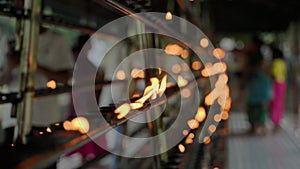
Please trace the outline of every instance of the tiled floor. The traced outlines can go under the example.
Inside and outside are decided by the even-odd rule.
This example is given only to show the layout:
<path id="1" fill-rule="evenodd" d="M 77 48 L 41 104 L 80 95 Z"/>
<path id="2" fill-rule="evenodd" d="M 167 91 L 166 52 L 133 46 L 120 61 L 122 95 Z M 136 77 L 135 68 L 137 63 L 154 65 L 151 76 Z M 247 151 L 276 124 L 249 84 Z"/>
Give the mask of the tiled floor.
<path id="1" fill-rule="evenodd" d="M 249 127 L 245 113 L 232 113 L 229 122 L 229 126 L 231 130 L 231 134 L 228 139 L 228 169 L 300 169 L 300 151 L 299 146 L 295 140 L 282 129 L 276 133 L 270 133 L 266 136 L 262 137 L 251 135 L 245 134 L 245 133 Z"/>

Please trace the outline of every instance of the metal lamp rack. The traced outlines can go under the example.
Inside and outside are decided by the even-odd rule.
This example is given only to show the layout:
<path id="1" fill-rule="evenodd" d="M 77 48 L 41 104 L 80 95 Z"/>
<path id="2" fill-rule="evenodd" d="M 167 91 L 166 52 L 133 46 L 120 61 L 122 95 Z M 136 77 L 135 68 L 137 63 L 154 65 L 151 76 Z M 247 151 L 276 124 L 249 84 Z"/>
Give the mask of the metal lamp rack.
<path id="1" fill-rule="evenodd" d="M 21 142 L 26 144 L 16 145 L 13 147 L 5 147 L 0 152 L 4 158 L 0 160 L 0 164 L 6 165 L 10 168 L 45 168 L 51 165 L 57 161 L 61 155 L 71 152 L 91 141 L 91 138 L 96 138 L 106 133 L 109 128 L 109 126 L 116 127 L 126 123 L 127 119 L 109 121 L 111 123 L 104 126 L 100 126 L 89 133 L 89 137 L 86 135 L 80 135 L 80 133 L 59 131 L 58 136 L 53 135 L 51 136 L 35 136 L 31 141 L 35 139 L 40 140 L 44 138 L 47 139 L 60 139 L 60 142 L 56 143 L 47 149 L 38 149 L 41 147 L 35 147 L 26 137 L 30 129 L 28 118 L 30 119 L 32 99 L 35 97 L 39 97 L 67 92 L 71 91 L 72 87 L 67 85 L 65 86 L 58 87 L 54 90 L 50 89 L 46 89 L 32 90 L 34 79 L 32 75 L 36 59 L 32 58 L 34 62 L 28 65 L 24 63 L 23 81 L 28 83 L 22 83 L 21 88 L 19 93 L 0 94 L 0 103 L 6 103 L 10 102 L 19 104 L 17 115 L 23 115 L 21 116 L 17 116 L 19 120 L 18 135 Z M 96 29 L 88 26 L 75 24 L 65 21 L 57 17 L 45 16 L 42 15 L 40 10 L 42 5 L 41 0 L 25 0 L 25 8 L 14 7 L 9 5 L 4 5 L 0 4 L 0 15 L 13 16 L 25 22 L 25 26 L 24 27 L 28 34 L 25 34 L 24 41 L 27 42 L 24 46 L 25 54 L 30 50 L 36 50 L 38 31 L 37 27 L 41 24 L 52 24 L 78 30 L 84 33 L 92 34 Z M 106 5 L 110 6 L 124 14 L 132 14 L 137 11 L 147 11 L 151 7 L 147 6 L 143 7 L 146 1 L 116 1 L 106 0 Z M 166 94 L 167 98 L 170 98 L 180 93 L 178 87 L 175 86 L 167 89 Z M 163 100 L 158 99 L 154 101 L 154 106 L 158 106 L 166 102 Z M 115 83 L 113 82 L 99 82 L 98 87 L 100 88 L 108 84 Z M 24 61 L 28 60 L 29 55 L 24 55 L 20 58 Z M 154 164 L 155 168 L 168 168 L 166 166 Z M 194 84 L 190 84 L 185 86 L 191 88 L 198 87 Z M 135 117 L 133 116 L 139 115 L 133 112 L 130 116 Z M 102 2 L 95 0 L 96 3 L 102 4 Z M 182 1 L 181 5 L 187 3 Z M 23 92 L 27 90 L 27 94 Z M 31 150 L 30 154 L 27 150 Z M 148 20 L 147 22 L 152 22 Z"/>

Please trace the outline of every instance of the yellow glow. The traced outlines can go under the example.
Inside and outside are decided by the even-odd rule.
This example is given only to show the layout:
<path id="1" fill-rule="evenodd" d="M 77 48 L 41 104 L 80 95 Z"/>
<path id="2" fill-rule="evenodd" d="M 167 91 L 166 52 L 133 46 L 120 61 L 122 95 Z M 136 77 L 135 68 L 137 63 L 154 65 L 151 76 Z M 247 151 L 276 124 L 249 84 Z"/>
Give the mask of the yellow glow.
<path id="1" fill-rule="evenodd" d="M 191 133 L 187 136 L 191 139 L 192 139 L 196 136 L 192 133 Z"/>
<path id="2" fill-rule="evenodd" d="M 178 56 L 182 54 L 183 48 L 176 44 L 168 44 L 165 48 L 165 53 L 170 55 L 174 55 Z"/>
<path id="3" fill-rule="evenodd" d="M 12 142 L 11 147 L 14 147 L 14 144 Z"/>
<path id="4" fill-rule="evenodd" d="M 150 81 L 154 91 L 158 92 L 159 88 L 159 82 L 158 78 L 154 77 L 155 78 L 150 78 Z"/>
<path id="5" fill-rule="evenodd" d="M 185 63 L 184 63 L 180 66 L 182 67 L 182 71 L 186 72 L 190 70 L 189 65 Z"/>
<path id="6" fill-rule="evenodd" d="M 114 112 L 119 115 L 116 117 L 119 119 L 120 119 L 126 116 L 130 111 L 130 105 L 127 103 L 125 103 L 123 104 L 117 108 Z"/>
<path id="7" fill-rule="evenodd" d="M 188 88 L 181 90 L 181 95 L 185 98 L 187 98 L 191 96 L 191 92 L 190 89 L 186 89 Z"/>
<path id="8" fill-rule="evenodd" d="M 211 141 L 210 137 L 206 136 L 206 138 L 205 136 L 203 140 L 204 144 L 209 144 Z"/>
<path id="9" fill-rule="evenodd" d="M 167 21 L 172 20 L 172 13 L 171 12 L 167 12 L 165 18 Z"/>
<path id="10" fill-rule="evenodd" d="M 189 131 L 188 130 L 184 130 L 183 129 L 182 134 L 186 136 L 187 134 L 188 136 Z"/>
<path id="11" fill-rule="evenodd" d="M 221 121 L 221 115 L 220 114 L 216 114 L 215 116 L 214 114 L 214 121 L 219 122 Z"/>
<path id="12" fill-rule="evenodd" d="M 212 65 L 210 64 L 206 64 L 205 66 L 205 70 L 204 68 L 201 73 L 203 74 L 201 75 L 205 77 L 212 76 L 218 74 L 223 73 L 227 70 L 227 66 L 226 63 L 222 62 L 218 62 Z"/>
<path id="13" fill-rule="evenodd" d="M 160 68 L 158 68 L 158 73 L 161 74 L 162 73 L 162 69 Z"/>
<path id="14" fill-rule="evenodd" d="M 154 94 L 155 94 L 155 90 L 154 92 L 153 87 L 151 91 L 150 89 L 149 92 L 141 98 L 135 101 L 137 103 L 142 103 L 142 104 L 147 100 Z"/>
<path id="15" fill-rule="evenodd" d="M 131 110 L 132 109 L 138 109 L 144 106 L 143 105 L 142 103 L 130 103 Z"/>
<path id="16" fill-rule="evenodd" d="M 199 107 L 195 118 L 198 122 L 203 122 L 206 117 L 206 112 L 204 108 L 203 107 Z"/>
<path id="17" fill-rule="evenodd" d="M 72 130 L 72 125 L 70 121 L 66 120 L 65 122 L 64 120 L 63 126 L 66 131 L 68 131 Z"/>
<path id="18" fill-rule="evenodd" d="M 216 130 L 216 126 L 215 125 L 211 125 L 208 127 L 208 131 L 211 133 L 215 132 Z"/>
<path id="19" fill-rule="evenodd" d="M 51 128 L 48 127 L 46 130 L 49 134 L 50 133 L 52 132 Z"/>
<path id="20" fill-rule="evenodd" d="M 173 82 L 167 82 L 166 87 L 167 85 L 167 88 L 171 87 L 175 85 Z"/>
<path id="21" fill-rule="evenodd" d="M 206 96 L 205 97 L 205 105 L 209 105 L 208 106 L 212 105 L 214 101 L 213 94 L 212 92 L 210 93 Z"/>
<path id="22" fill-rule="evenodd" d="M 231 98 L 229 96 L 226 100 L 225 106 L 224 109 L 226 110 L 230 110 L 232 102 Z"/>
<path id="23" fill-rule="evenodd" d="M 42 130 L 41 132 L 39 132 L 40 135 L 44 135 L 43 134 Z"/>
<path id="24" fill-rule="evenodd" d="M 160 84 L 159 91 L 158 92 L 160 98 L 164 93 L 167 87 L 167 75 L 165 75 L 162 79 Z"/>
<path id="25" fill-rule="evenodd" d="M 188 126 L 192 129 L 195 129 L 199 127 L 199 122 L 194 119 L 189 120 L 187 122 Z"/>
<path id="26" fill-rule="evenodd" d="M 172 67 L 172 72 L 176 74 L 177 74 L 181 72 L 181 66 L 178 64 L 174 64 Z"/>
<path id="27" fill-rule="evenodd" d="M 131 77 L 134 78 L 144 78 L 145 76 L 144 71 L 140 69 L 134 68 L 133 68 L 131 72 Z"/>
<path id="28" fill-rule="evenodd" d="M 192 144 L 193 143 L 193 139 L 189 138 L 186 138 L 185 143 L 186 144 Z"/>
<path id="29" fill-rule="evenodd" d="M 132 96 L 134 98 L 140 97 L 140 94 L 136 92 L 134 92 Z"/>
<path id="30" fill-rule="evenodd" d="M 48 88 L 55 89 L 56 87 L 56 82 L 53 80 L 49 80 L 51 81 L 47 82 L 47 84 L 46 84 Z"/>
<path id="31" fill-rule="evenodd" d="M 213 55 L 218 59 L 220 59 L 224 58 L 225 54 L 225 51 L 223 49 L 219 48 L 215 48 L 213 51 Z"/>
<path id="32" fill-rule="evenodd" d="M 178 147 L 180 152 L 183 153 L 185 152 L 185 147 L 181 144 L 179 144 Z"/>
<path id="33" fill-rule="evenodd" d="M 220 169 L 218 167 L 214 167 L 213 169 Z"/>
<path id="34" fill-rule="evenodd" d="M 78 117 L 74 118 L 71 122 L 72 128 L 72 130 L 76 130 L 83 134 L 87 133 L 88 132 L 90 127 L 89 122 L 85 117 Z"/>
<path id="35" fill-rule="evenodd" d="M 188 50 L 183 50 L 181 54 L 181 56 L 183 59 L 187 59 L 189 54 Z"/>
<path id="36" fill-rule="evenodd" d="M 55 123 L 55 126 L 59 126 L 61 124 L 59 123 Z"/>
<path id="37" fill-rule="evenodd" d="M 126 79 L 126 75 L 124 70 L 119 70 L 118 72 L 117 70 L 116 77 L 118 80 L 125 80 Z"/>
<path id="38" fill-rule="evenodd" d="M 180 74 L 177 79 L 177 82 L 179 87 L 183 87 L 187 85 L 188 83 L 188 81 L 184 79 Z"/>
<path id="39" fill-rule="evenodd" d="M 202 38 L 200 41 L 200 46 L 204 48 L 208 47 L 209 43 L 209 42 L 206 38 Z"/>
<path id="40" fill-rule="evenodd" d="M 199 61 L 194 61 L 192 64 L 192 69 L 195 70 L 200 70 L 201 66 L 201 62 Z"/>
<path id="41" fill-rule="evenodd" d="M 229 116 L 229 113 L 227 111 L 223 111 L 222 114 L 222 120 L 228 120 Z"/>

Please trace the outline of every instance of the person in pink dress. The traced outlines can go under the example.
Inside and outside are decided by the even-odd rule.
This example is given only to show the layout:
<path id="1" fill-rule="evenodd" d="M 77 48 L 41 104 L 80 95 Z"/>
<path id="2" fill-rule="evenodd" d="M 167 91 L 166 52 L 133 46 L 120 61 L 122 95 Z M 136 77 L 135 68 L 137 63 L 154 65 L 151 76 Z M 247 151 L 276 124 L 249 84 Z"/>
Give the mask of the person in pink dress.
<path id="1" fill-rule="evenodd" d="M 283 57 L 283 53 L 278 49 L 277 50 L 276 48 L 272 50 L 273 54 L 273 61 L 271 67 L 271 74 L 273 78 L 273 95 L 271 103 L 271 117 L 274 127 L 274 128 L 276 132 L 279 128 L 280 123 L 285 107 L 286 84 L 286 78 L 287 70 L 286 63 Z"/>

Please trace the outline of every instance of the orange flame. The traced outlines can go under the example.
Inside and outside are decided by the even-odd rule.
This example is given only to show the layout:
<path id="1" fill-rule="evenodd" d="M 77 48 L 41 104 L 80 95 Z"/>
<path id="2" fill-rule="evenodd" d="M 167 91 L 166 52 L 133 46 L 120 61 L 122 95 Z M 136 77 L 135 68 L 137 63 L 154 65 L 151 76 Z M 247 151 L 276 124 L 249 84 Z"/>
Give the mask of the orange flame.
<path id="1" fill-rule="evenodd" d="M 188 81 L 184 79 L 180 74 L 177 79 L 178 81 L 178 85 L 179 87 L 183 87 L 183 86 L 187 85 Z"/>
<path id="2" fill-rule="evenodd" d="M 117 108 L 114 112 L 119 115 L 116 117 L 119 119 L 120 119 L 124 117 L 129 113 L 130 109 L 130 105 L 127 103 L 125 103 L 123 104 Z"/>
<path id="3" fill-rule="evenodd" d="M 71 122 L 72 126 L 72 130 L 76 131 L 76 130 L 83 134 L 87 133 L 88 132 L 90 127 L 89 122 L 86 118 L 82 117 L 78 117 L 74 118 Z"/>
<path id="4" fill-rule="evenodd" d="M 47 82 L 47 84 L 46 84 L 48 88 L 55 89 L 56 87 L 56 82 L 53 80 L 49 80 L 51 81 Z"/>
<path id="5" fill-rule="evenodd" d="M 198 111 L 195 118 L 198 122 L 200 122 L 204 121 L 204 120 L 206 117 L 206 112 L 204 108 L 203 107 L 199 107 L 198 110 Z"/>
<path id="6" fill-rule="evenodd" d="M 179 144 L 178 147 L 180 152 L 183 153 L 185 152 L 185 147 L 181 144 Z"/>
<path id="7" fill-rule="evenodd" d="M 199 127 L 199 122 L 194 119 L 190 119 L 192 120 L 188 120 L 187 123 L 190 128 L 191 129 L 195 129 Z"/>
<path id="8" fill-rule="evenodd" d="M 119 119 L 120 119 L 126 116 L 130 111 L 131 110 L 136 109 L 134 110 L 141 108 L 146 101 L 150 99 L 154 99 L 158 97 L 157 96 L 161 97 L 165 91 L 167 87 L 167 75 L 165 75 L 162 79 L 160 84 L 158 78 L 154 77 L 150 79 L 151 85 L 146 87 L 144 91 L 144 93 L 142 97 L 134 102 L 134 103 L 127 104 L 129 103 L 125 103 L 118 107 L 114 112 L 119 115 L 116 117 Z"/>

